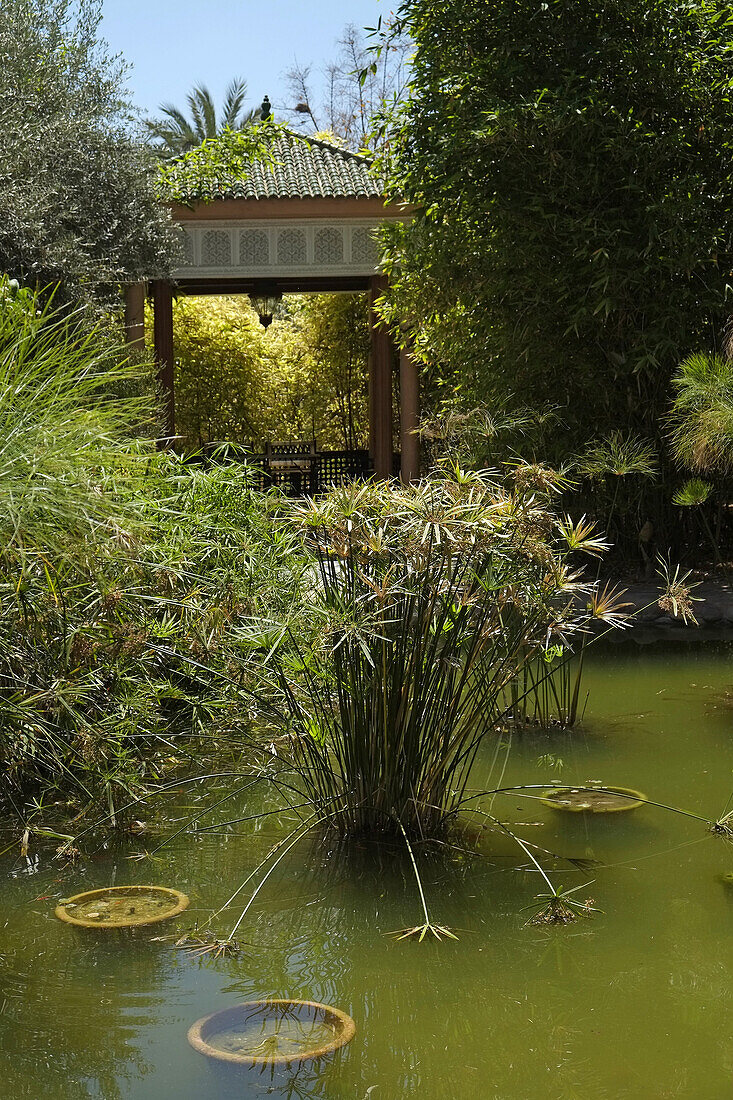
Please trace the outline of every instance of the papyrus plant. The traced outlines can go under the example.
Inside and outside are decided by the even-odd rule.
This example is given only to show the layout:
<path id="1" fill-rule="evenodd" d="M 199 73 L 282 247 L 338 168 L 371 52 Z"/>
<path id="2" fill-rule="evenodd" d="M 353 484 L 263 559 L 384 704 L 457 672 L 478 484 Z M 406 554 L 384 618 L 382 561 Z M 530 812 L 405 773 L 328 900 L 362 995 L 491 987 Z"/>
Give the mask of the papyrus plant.
<path id="1" fill-rule="evenodd" d="M 515 479 L 510 489 L 488 474 L 457 472 L 405 488 L 385 483 L 353 484 L 301 506 L 296 514 L 314 563 L 310 633 L 284 628 L 266 656 L 281 686 L 280 712 L 293 728 L 297 769 L 309 799 L 344 833 L 398 831 L 401 825 L 412 835 L 441 833 L 461 806 L 472 763 L 483 737 L 501 721 L 506 687 L 549 646 L 566 642 L 593 617 L 613 616 L 613 606 L 593 604 L 594 584 L 584 582 L 573 560 L 582 553 L 598 554 L 605 546 L 588 525 L 559 518 L 530 485 Z"/>

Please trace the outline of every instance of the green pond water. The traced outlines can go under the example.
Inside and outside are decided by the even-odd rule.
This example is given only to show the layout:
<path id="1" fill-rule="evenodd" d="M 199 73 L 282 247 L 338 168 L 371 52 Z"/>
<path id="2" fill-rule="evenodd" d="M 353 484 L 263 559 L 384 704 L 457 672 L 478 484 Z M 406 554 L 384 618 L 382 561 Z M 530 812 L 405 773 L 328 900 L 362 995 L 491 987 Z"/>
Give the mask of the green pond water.
<path id="1" fill-rule="evenodd" d="M 420 913 L 408 862 L 402 850 L 361 845 L 344 854 L 331 843 L 304 843 L 287 857 L 268 881 L 239 931 L 245 952 L 238 958 L 195 957 L 157 938 L 170 930 L 166 924 L 132 934 L 74 929 L 53 917 L 57 900 L 88 889 L 130 883 L 171 885 L 191 896 L 191 907 L 172 926 L 181 931 L 222 903 L 290 826 L 288 814 L 178 838 L 151 863 L 126 858 L 160 837 L 132 841 L 128 852 L 105 854 L 63 870 L 45 855 L 28 868 L 11 852 L 0 858 L 0 1097 L 15 1100 L 206 1100 L 273 1096 L 328 1100 L 469 1100 L 729 1098 L 733 1092 L 733 890 L 717 877 L 733 870 L 733 845 L 706 833 L 703 823 L 646 806 L 607 817 L 559 813 L 531 798 L 497 796 L 492 808 L 536 844 L 603 861 L 591 874 L 562 866 L 555 881 L 566 888 L 595 880 L 575 896 L 593 898 L 601 913 L 565 927 L 527 927 L 531 899 L 544 888 L 523 855 L 489 833 L 480 841 L 481 858 L 420 856 L 433 919 L 458 931 L 459 941 L 394 942 L 385 933 L 419 922 Z M 715 817 L 727 809 L 733 786 L 733 648 L 726 644 L 628 643 L 593 652 L 587 682 L 591 695 L 583 728 L 570 734 L 514 736 L 502 783 L 594 780 L 641 790 L 651 798 Z M 357 1037 L 339 1056 L 298 1070 L 238 1071 L 211 1062 L 188 1046 L 186 1032 L 192 1021 L 224 1007 L 265 997 L 298 997 L 338 1006 L 356 1019 Z M 208 825 L 258 811 L 273 797 L 246 792 L 200 821 Z M 199 792 L 179 796 L 167 809 L 180 821 L 203 806 Z M 495 744 L 488 744 L 473 777 L 483 787 L 491 770 Z M 502 751 L 493 767 L 494 782 L 501 780 Z M 239 911 L 216 926 L 224 935 Z M 564 761 L 559 773 L 549 756 Z"/>
<path id="2" fill-rule="evenodd" d="M 291 1015 L 269 1013 L 261 1017 L 253 1012 L 251 1017 L 242 1021 L 236 1026 L 214 1031 L 206 1036 L 207 1044 L 216 1050 L 259 1058 L 300 1056 L 306 1052 L 315 1050 L 334 1041 L 334 1028 L 320 1020 L 312 1018 L 297 1019 Z"/>

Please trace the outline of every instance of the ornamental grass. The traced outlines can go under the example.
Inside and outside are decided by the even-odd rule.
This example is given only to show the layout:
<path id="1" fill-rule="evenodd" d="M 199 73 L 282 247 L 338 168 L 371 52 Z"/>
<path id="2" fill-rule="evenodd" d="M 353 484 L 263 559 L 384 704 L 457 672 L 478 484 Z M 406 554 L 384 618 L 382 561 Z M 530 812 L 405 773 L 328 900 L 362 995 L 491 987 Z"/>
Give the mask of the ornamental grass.
<path id="1" fill-rule="evenodd" d="M 205 469 L 154 449 L 155 405 L 144 395 L 146 371 L 128 362 L 129 351 L 100 327 L 87 329 L 85 315 L 60 309 L 0 277 L 0 773 L 0 812 L 10 808 L 25 825 L 104 809 L 112 826 L 122 822 L 121 808 L 160 780 L 162 773 L 229 745 L 227 738 L 248 725 L 234 668 L 233 627 L 240 619 L 290 606 L 299 588 L 300 561 L 292 552 L 294 539 L 271 521 L 279 500 L 254 492 L 246 468 L 217 466 Z"/>

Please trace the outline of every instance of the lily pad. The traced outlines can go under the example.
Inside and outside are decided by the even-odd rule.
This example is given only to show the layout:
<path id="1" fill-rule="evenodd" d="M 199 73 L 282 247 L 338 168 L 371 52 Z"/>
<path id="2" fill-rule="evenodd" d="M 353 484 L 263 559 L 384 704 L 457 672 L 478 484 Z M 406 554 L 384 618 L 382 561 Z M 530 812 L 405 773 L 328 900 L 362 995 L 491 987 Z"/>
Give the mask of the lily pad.
<path id="1" fill-rule="evenodd" d="M 188 907 L 189 901 L 187 896 L 176 890 L 164 887 L 132 885 L 128 886 L 104 888 L 88 891 L 60 901 L 55 910 L 55 915 L 67 923 L 86 928 L 113 928 L 118 929 L 145 926 L 169 919 L 177 915 Z"/>
<path id="2" fill-rule="evenodd" d="M 218 1011 L 196 1022 L 188 1031 L 188 1040 L 195 1049 L 213 1059 L 253 1066 L 298 1064 L 328 1055 L 350 1042 L 356 1030 L 353 1019 L 338 1009 L 315 1002 L 294 1000 L 263 1000 L 248 1002 Z"/>
<path id="3" fill-rule="evenodd" d="M 549 789 L 543 793 L 542 800 L 545 805 L 556 810 L 573 813 L 605 814 L 630 811 L 643 804 L 646 798 L 641 792 L 628 788 L 617 786 L 600 786 L 598 787 L 566 787 Z"/>

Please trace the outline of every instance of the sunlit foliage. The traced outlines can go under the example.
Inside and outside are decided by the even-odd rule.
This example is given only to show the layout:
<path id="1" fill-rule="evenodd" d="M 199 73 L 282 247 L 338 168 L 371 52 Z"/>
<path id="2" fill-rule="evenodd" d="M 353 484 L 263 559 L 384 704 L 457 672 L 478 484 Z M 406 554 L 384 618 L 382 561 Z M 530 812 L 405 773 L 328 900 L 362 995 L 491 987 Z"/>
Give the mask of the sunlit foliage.
<path id="1" fill-rule="evenodd" d="M 161 774 L 161 768 L 185 761 L 195 740 L 226 746 L 228 733 L 247 724 L 249 714 L 231 679 L 232 631 L 241 619 L 290 607 L 298 588 L 298 559 L 287 531 L 271 522 L 278 501 L 253 492 L 244 467 L 201 468 L 154 449 L 155 412 L 148 399 L 125 395 L 139 386 L 143 368 L 126 363 L 126 348 L 115 347 L 96 329 L 85 331 L 83 312 L 58 311 L 5 282 L 0 291 L 0 617 L 0 803 L 27 821 L 54 797 L 64 800 L 65 812 L 105 808 L 113 825 L 121 820 L 120 808 Z"/>
<path id="2" fill-rule="evenodd" d="M 261 450 L 268 439 L 315 439 L 321 448 L 349 449 L 367 446 L 369 333 L 366 302 L 362 295 L 288 297 L 281 305 L 270 328 L 263 329 L 247 298 L 180 298 L 174 306 L 177 422 L 186 447 L 193 450 L 209 442 L 229 441 Z"/>
<path id="3" fill-rule="evenodd" d="M 696 353 L 691 355 L 680 364 L 673 377 L 673 400 L 669 418 L 670 440 L 674 456 L 679 465 L 697 472 L 720 475 L 733 473 L 733 363 L 725 356 Z"/>

